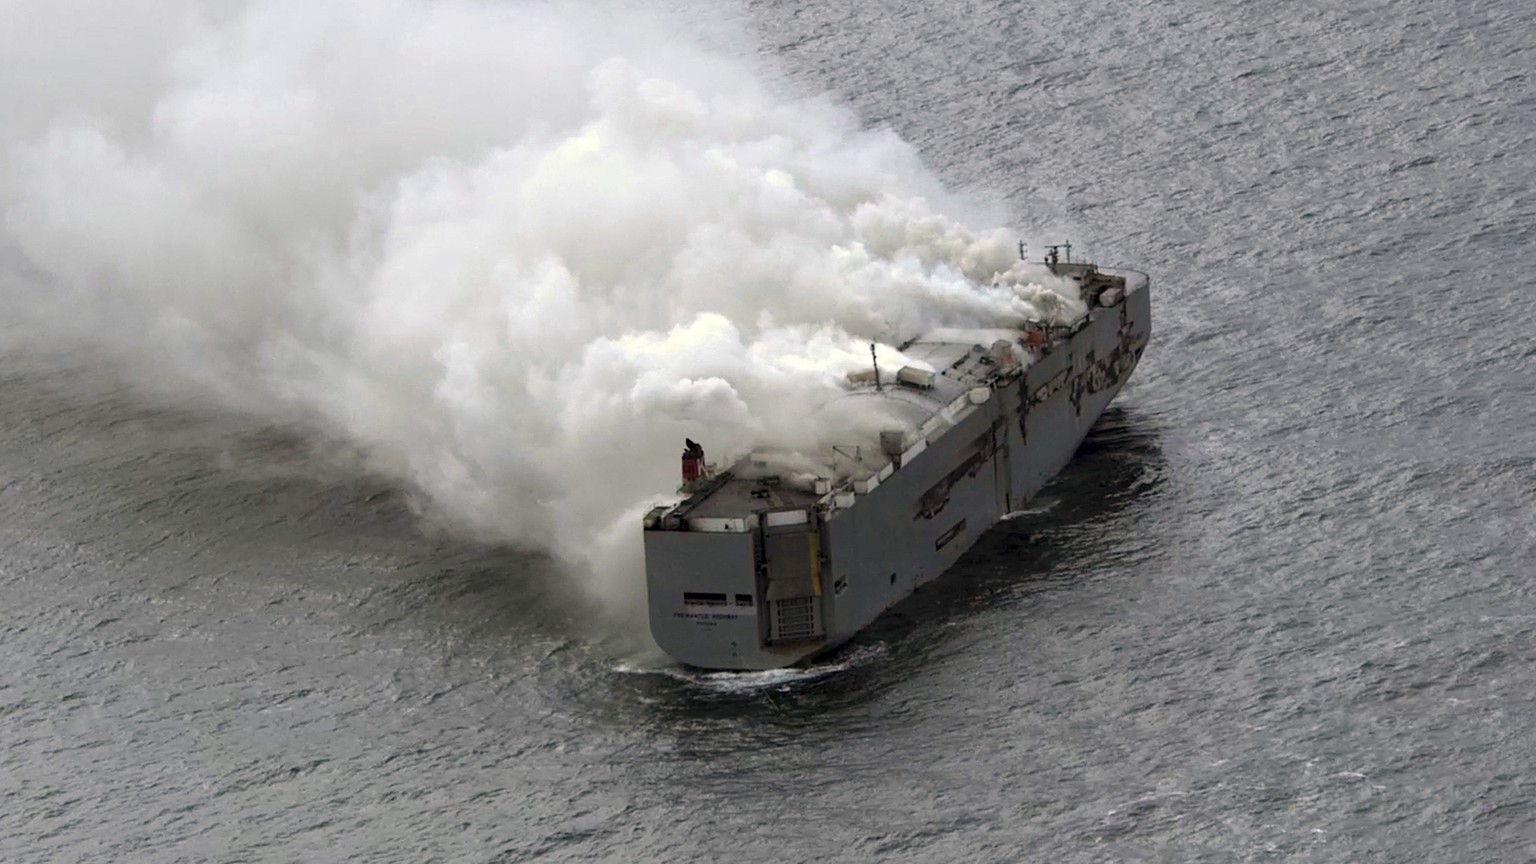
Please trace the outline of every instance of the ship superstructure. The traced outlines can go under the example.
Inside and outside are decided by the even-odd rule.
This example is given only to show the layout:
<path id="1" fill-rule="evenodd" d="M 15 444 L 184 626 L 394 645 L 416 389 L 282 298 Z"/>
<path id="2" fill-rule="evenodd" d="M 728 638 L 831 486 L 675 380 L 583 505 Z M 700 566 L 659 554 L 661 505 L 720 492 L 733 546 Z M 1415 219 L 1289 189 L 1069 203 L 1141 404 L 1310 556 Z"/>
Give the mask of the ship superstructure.
<path id="1" fill-rule="evenodd" d="M 785 470 L 770 457 L 749 456 L 718 472 L 706 463 L 703 446 L 690 440 L 683 455 L 684 501 L 646 514 L 644 540 L 651 631 L 660 648 L 682 663 L 710 669 L 758 670 L 792 665 L 842 644 L 919 586 L 942 574 L 1001 517 L 1024 506 L 1070 459 L 1081 441 L 1135 367 L 1150 337 L 1149 279 L 1144 273 L 1063 260 L 1057 247 L 1051 247 L 1045 265 L 1075 283 L 1089 312 L 1070 326 L 1028 322 L 1022 329 L 937 330 L 899 346 L 908 363 L 895 370 L 871 369 L 849 375 L 848 398 L 882 400 L 884 413 L 902 421 L 879 433 L 879 446 L 833 447 L 824 470 L 812 475 Z"/>

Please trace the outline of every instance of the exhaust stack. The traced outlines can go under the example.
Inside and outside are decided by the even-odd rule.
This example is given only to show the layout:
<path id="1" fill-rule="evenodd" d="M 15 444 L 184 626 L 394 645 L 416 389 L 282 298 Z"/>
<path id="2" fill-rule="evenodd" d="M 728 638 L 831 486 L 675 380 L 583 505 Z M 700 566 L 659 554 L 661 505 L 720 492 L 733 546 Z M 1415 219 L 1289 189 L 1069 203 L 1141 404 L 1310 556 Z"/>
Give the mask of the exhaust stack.
<path id="1" fill-rule="evenodd" d="M 701 445 L 691 439 L 685 439 L 685 449 L 682 455 L 681 462 L 682 485 L 687 487 L 704 478 L 706 471 L 704 450 Z"/>

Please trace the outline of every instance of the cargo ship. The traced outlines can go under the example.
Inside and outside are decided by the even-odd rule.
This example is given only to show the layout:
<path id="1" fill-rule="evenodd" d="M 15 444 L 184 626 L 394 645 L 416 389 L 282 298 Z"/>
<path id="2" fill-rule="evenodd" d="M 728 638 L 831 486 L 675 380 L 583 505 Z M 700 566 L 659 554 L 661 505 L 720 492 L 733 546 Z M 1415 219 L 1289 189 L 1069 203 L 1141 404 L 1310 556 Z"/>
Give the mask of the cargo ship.
<path id="1" fill-rule="evenodd" d="M 831 446 L 819 471 L 790 470 L 763 453 L 749 454 L 723 470 L 709 464 L 703 444 L 688 440 L 682 456 L 682 501 L 654 508 L 644 518 L 644 548 L 650 628 L 657 645 L 681 664 L 712 670 L 763 670 L 799 664 L 838 647 L 919 587 L 945 573 L 994 523 L 1020 509 L 1069 462 L 1082 440 L 1134 370 L 1150 338 L 1150 278 L 1139 271 L 1072 261 L 1069 244 L 1048 247 L 1042 266 L 1078 292 L 1088 311 L 1069 323 L 1029 321 L 1016 328 L 932 331 L 898 346 L 905 365 L 881 370 L 872 345 L 871 368 L 849 373 L 844 398 L 882 400 L 883 414 L 902 420 L 878 432 L 878 446 Z"/>

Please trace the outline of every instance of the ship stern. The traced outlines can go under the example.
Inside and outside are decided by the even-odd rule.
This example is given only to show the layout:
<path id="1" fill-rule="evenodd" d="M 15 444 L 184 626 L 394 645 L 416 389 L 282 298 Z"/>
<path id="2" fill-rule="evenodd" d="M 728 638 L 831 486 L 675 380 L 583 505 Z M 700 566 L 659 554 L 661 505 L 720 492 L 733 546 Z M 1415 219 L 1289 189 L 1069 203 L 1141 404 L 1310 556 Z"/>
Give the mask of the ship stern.
<path id="1" fill-rule="evenodd" d="M 740 525 L 723 525 L 724 530 L 648 527 L 644 535 L 649 619 L 652 636 L 660 648 L 681 663 L 707 669 L 762 670 L 790 666 L 827 648 L 819 578 L 820 536 L 813 525 L 800 525 L 798 530 L 765 530 L 742 520 Z"/>

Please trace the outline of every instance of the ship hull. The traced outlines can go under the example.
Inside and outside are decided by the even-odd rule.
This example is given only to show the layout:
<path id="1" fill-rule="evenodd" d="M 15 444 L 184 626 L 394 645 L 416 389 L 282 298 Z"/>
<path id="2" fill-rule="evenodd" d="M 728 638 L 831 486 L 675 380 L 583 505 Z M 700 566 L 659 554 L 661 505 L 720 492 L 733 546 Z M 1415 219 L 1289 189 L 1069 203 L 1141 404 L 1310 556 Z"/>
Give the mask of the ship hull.
<path id="1" fill-rule="evenodd" d="M 1021 508 L 1064 467 L 1135 368 L 1150 336 L 1150 292 L 1143 282 L 1113 306 L 1093 310 L 1086 325 L 1038 359 L 1023 374 L 997 385 L 990 398 L 935 438 L 920 453 L 849 507 L 832 513 L 809 537 L 815 584 L 814 617 L 818 634 L 803 640 L 772 639 L 772 602 L 736 605 L 731 598 L 760 597 L 765 547 L 802 540 L 763 529 L 701 536 L 691 532 L 646 531 L 646 549 L 652 634 L 662 649 L 682 663 L 712 669 L 763 670 L 800 663 L 842 645 L 918 587 L 942 575 L 1002 517 Z M 711 596 L 725 597 L 721 605 L 680 605 L 678 598 L 700 583 L 712 586 Z"/>

